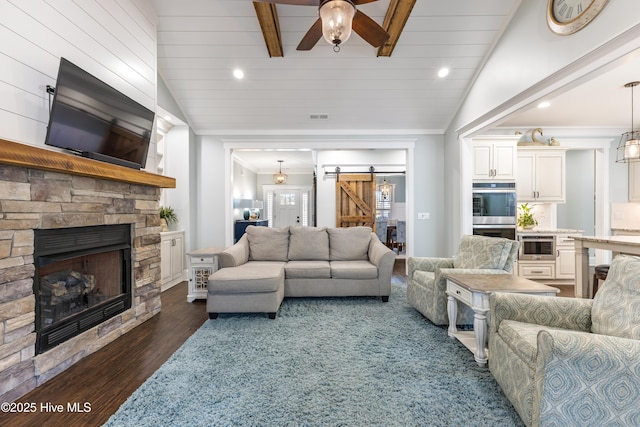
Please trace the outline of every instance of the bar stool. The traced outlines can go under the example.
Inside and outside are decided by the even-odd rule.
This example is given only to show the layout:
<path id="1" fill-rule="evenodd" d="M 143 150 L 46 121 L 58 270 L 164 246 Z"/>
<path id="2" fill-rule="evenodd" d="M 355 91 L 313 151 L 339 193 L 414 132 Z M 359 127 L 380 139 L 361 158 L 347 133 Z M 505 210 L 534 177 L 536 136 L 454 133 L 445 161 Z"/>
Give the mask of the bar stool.
<path id="1" fill-rule="evenodd" d="M 597 292 L 600 279 L 601 280 L 606 280 L 610 265 L 608 264 L 596 265 L 594 269 L 593 284 L 593 289 L 592 298 L 594 298 Z"/>

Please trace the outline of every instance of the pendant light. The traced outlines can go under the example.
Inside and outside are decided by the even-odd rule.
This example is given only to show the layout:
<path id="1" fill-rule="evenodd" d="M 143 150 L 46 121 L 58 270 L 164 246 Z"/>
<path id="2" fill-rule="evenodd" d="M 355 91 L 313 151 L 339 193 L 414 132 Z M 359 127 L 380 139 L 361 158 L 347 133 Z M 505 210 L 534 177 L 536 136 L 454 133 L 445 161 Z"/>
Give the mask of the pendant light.
<path id="1" fill-rule="evenodd" d="M 616 162 L 621 163 L 633 162 L 640 161 L 640 131 L 634 130 L 634 125 L 633 121 L 634 109 L 633 88 L 640 84 L 640 81 L 636 81 L 625 84 L 624 86 L 631 89 L 631 130 L 622 134 L 617 150 Z"/>
<path id="2" fill-rule="evenodd" d="M 381 197 L 382 201 L 390 201 L 391 187 L 387 182 L 385 177 L 381 186 L 380 185 Z"/>
<path id="3" fill-rule="evenodd" d="M 274 180 L 275 184 L 285 184 L 287 179 L 287 175 L 282 173 L 282 164 L 283 160 L 278 160 L 278 161 L 280 165 L 279 172 L 273 175 Z"/>
<path id="4" fill-rule="evenodd" d="M 320 4 L 319 13 L 322 24 L 322 33 L 326 41 L 334 46 L 334 51 L 338 52 L 340 49 L 339 45 L 347 41 L 352 33 L 352 21 L 356 12 L 356 8 L 351 0 L 325 0 Z"/>

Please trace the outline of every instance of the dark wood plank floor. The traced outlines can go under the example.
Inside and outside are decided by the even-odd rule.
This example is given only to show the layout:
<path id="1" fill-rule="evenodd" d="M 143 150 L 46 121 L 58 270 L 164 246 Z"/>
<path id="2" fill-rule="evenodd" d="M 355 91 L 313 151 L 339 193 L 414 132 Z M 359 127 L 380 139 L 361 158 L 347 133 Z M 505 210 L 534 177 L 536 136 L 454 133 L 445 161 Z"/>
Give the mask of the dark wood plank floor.
<path id="1" fill-rule="evenodd" d="M 182 282 L 162 294 L 162 309 L 160 313 L 143 324 L 124 335 L 102 349 L 83 359 L 68 369 L 18 400 L 36 404 L 38 410 L 32 414 L 0 414 L 0 426 L 101 426 L 135 390 L 177 350 L 208 318 L 205 301 L 186 302 L 187 282 Z M 84 413 L 66 413 L 67 402 L 89 403 L 92 411 Z M 48 403 L 64 405 L 65 413 L 48 413 L 40 410 L 41 404 Z"/>
<path id="2" fill-rule="evenodd" d="M 187 282 L 184 282 L 162 293 L 162 309 L 159 314 L 102 349 L 83 359 L 65 371 L 18 400 L 22 403 L 35 403 L 37 408 L 35 413 L 12 414 L 0 413 L 0 426 L 24 427 L 43 426 L 101 426 L 137 388 L 163 364 L 208 318 L 205 301 L 186 302 Z M 405 259 L 397 259 L 391 283 L 406 283 Z M 91 412 L 79 413 L 67 412 L 67 403 L 77 403 L 82 407 L 85 402 L 90 405 Z M 48 403 L 64 406 L 64 413 L 55 413 L 41 411 L 41 406 Z"/>

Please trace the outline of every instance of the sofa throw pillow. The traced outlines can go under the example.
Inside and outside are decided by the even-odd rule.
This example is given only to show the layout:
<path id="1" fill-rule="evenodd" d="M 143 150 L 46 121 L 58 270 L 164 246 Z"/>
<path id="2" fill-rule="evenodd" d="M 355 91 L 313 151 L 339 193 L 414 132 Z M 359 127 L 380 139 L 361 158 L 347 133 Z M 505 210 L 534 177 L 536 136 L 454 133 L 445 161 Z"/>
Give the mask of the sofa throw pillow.
<path id="1" fill-rule="evenodd" d="M 288 260 L 329 260 L 329 238 L 326 227 L 318 227 L 290 226 L 290 234 Z"/>
<path id="2" fill-rule="evenodd" d="M 473 235 L 462 236 L 457 254 L 454 258 L 454 268 L 481 269 L 503 269 L 511 249 L 512 241 L 508 239 Z"/>
<path id="3" fill-rule="evenodd" d="M 287 261 L 289 241 L 289 227 L 280 228 L 276 228 L 257 226 L 247 226 L 246 232 L 249 243 L 249 260 L 258 261 Z"/>
<path id="4" fill-rule="evenodd" d="M 592 324 L 591 329 L 593 333 L 637 340 L 640 339 L 640 291 L 638 287 L 640 275 L 640 257 L 617 255 L 612 262 L 605 281 L 600 287 L 593 300 L 591 315 Z"/>
<path id="5" fill-rule="evenodd" d="M 368 227 L 350 227 L 346 228 L 328 228 L 329 238 L 330 260 L 367 260 L 369 245 L 371 238 L 372 228 Z"/>

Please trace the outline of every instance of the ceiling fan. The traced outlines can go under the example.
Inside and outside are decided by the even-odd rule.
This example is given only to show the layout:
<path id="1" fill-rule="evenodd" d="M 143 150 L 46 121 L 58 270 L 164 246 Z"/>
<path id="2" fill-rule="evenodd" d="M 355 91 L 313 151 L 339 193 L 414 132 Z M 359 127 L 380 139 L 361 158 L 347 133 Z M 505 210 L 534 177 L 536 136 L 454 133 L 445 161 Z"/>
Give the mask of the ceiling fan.
<path id="1" fill-rule="evenodd" d="M 346 42 L 351 35 L 352 29 L 368 43 L 375 47 L 380 47 L 390 38 L 389 34 L 378 24 L 372 19 L 357 9 L 356 5 L 370 3 L 378 0 L 255 0 L 266 3 L 313 6 L 319 7 L 319 17 L 305 35 L 297 47 L 297 50 L 311 50 L 323 36 L 327 42 L 334 45 L 334 51 L 340 51 L 340 44 Z"/>

